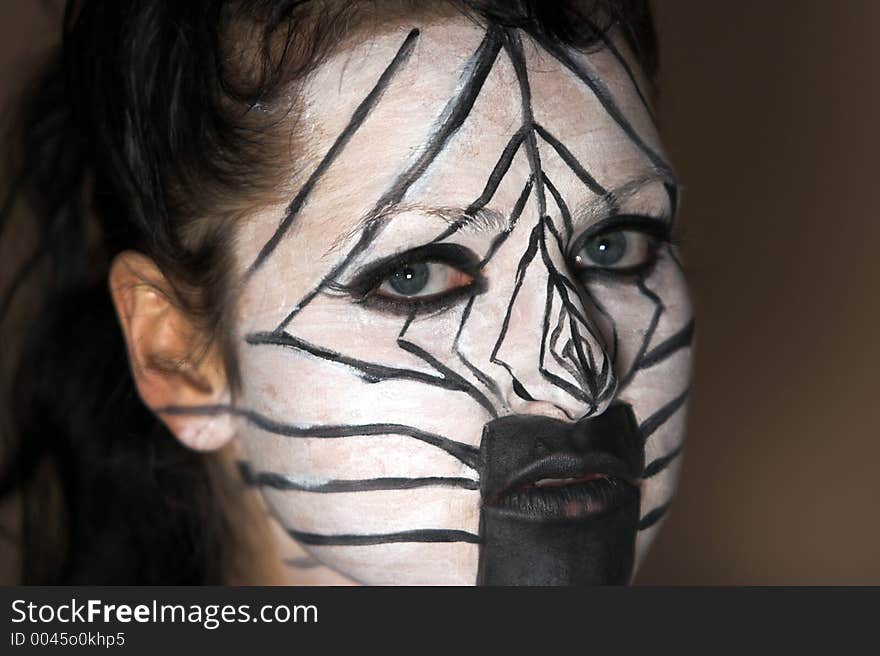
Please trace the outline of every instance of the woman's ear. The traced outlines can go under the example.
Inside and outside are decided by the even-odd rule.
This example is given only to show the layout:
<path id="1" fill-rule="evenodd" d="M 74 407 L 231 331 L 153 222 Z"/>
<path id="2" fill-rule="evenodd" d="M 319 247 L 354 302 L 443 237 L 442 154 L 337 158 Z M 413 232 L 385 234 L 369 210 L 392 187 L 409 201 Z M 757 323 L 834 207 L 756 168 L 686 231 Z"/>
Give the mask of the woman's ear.
<path id="1" fill-rule="evenodd" d="M 228 384 L 221 355 L 215 347 L 204 348 L 207 338 L 174 301 L 173 288 L 154 262 L 144 255 L 133 251 L 127 251 L 118 255 L 112 263 L 109 276 L 110 291 L 125 338 L 131 370 L 139 395 L 144 402 L 186 446 L 198 450 L 215 450 L 226 444 L 233 436 L 232 417 L 221 409 L 230 402 Z"/>

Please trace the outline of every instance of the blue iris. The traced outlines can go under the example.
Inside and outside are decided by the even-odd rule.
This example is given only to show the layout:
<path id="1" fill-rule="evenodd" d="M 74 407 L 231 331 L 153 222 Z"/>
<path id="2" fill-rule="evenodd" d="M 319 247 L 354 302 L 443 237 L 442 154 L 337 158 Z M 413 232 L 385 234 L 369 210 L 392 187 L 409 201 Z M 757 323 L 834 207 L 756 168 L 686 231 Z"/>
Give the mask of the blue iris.
<path id="1" fill-rule="evenodd" d="M 405 296 L 410 296 L 420 293 L 426 286 L 430 277 L 429 266 L 425 263 L 416 263 L 403 266 L 392 274 L 388 280 L 392 288 L 398 293 Z"/>
<path id="2" fill-rule="evenodd" d="M 586 252 L 590 260 L 598 266 L 610 266 L 619 262 L 626 253 L 627 241 L 625 234 L 621 231 L 617 231 L 599 235 L 588 241 L 585 247 Z"/>

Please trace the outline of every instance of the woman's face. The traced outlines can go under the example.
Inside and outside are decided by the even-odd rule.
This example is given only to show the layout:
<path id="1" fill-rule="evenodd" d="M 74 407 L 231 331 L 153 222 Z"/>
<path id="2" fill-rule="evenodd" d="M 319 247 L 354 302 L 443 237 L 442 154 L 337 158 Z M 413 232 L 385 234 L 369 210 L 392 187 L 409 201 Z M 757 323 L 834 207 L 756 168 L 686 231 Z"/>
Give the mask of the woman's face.
<path id="1" fill-rule="evenodd" d="M 627 582 L 656 532 L 676 485 L 688 387 L 692 317 L 682 270 L 668 241 L 677 188 L 646 105 L 620 54 L 606 48 L 587 55 L 538 44 L 521 32 L 480 28 L 465 19 L 450 19 L 412 28 L 390 29 L 325 61 L 305 87 L 288 207 L 275 207 L 247 222 L 235 248 L 245 285 L 236 323 L 242 386 L 232 405 L 248 466 L 275 517 L 320 563 L 367 584 L 566 584 Z"/>

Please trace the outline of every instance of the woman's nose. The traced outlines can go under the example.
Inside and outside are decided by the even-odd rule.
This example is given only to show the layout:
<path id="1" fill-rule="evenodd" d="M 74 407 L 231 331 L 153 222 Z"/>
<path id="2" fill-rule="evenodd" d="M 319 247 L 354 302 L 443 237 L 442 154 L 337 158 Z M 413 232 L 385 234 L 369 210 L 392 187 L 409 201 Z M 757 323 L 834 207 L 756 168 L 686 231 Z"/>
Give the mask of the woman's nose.
<path id="1" fill-rule="evenodd" d="M 502 328 L 491 355 L 492 362 L 506 370 L 508 384 L 503 386 L 508 406 L 514 413 L 547 415 L 570 420 L 601 413 L 615 395 L 617 384 L 612 356 L 597 325 L 598 308 L 589 302 L 582 284 L 573 277 L 555 240 L 548 237 L 548 228 L 541 221 L 531 236 L 529 249 L 521 261 Z"/>

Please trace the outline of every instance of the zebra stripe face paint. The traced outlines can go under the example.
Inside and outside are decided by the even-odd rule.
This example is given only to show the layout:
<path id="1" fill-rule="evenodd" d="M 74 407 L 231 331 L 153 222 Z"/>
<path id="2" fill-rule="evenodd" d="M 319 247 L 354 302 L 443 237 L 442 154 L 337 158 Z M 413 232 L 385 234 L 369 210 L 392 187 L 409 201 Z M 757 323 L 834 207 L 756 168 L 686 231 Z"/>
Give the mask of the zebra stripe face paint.
<path id="1" fill-rule="evenodd" d="M 480 28 L 462 18 L 388 31 L 325 61 L 305 87 L 306 157 L 291 175 L 291 202 L 254 217 L 242 228 L 236 255 L 244 285 L 236 324 L 243 388 L 229 407 L 179 408 L 176 412 L 229 412 L 237 418 L 247 480 L 260 487 L 272 515 L 315 560 L 358 582 L 373 584 L 556 584 L 628 582 L 668 509 L 680 466 L 693 322 L 684 279 L 669 239 L 677 187 L 636 81 L 617 46 L 583 54 L 540 43 L 515 30 Z M 578 432 L 605 435 L 598 443 L 573 438 Z M 531 568 L 528 554 L 549 554 Z"/>

